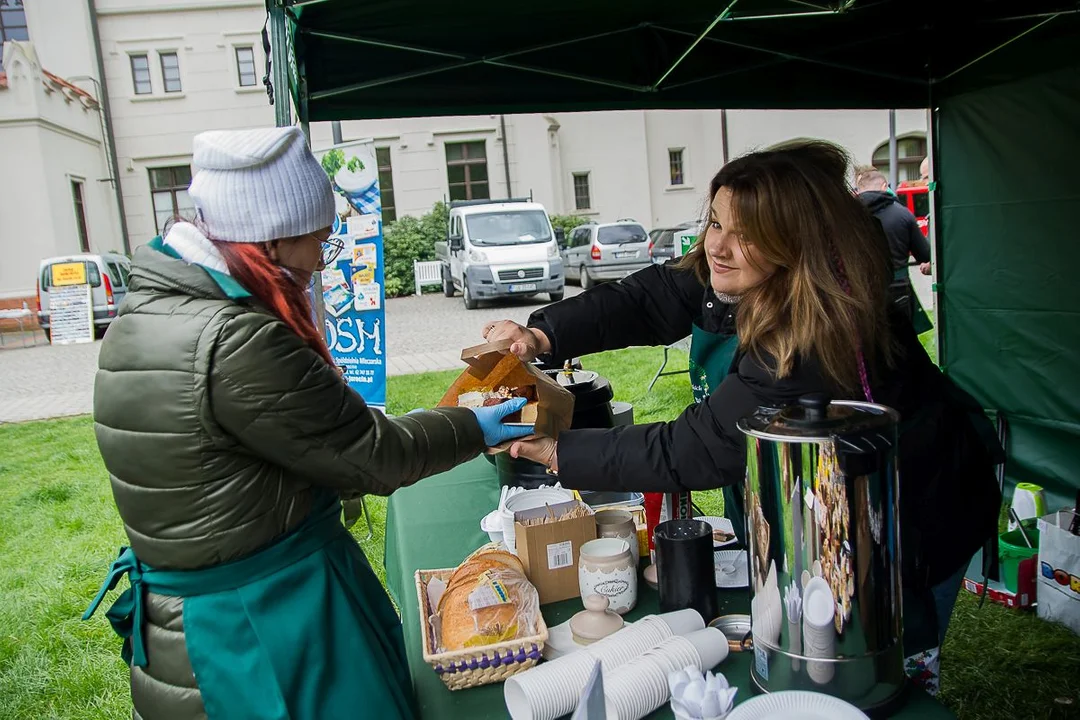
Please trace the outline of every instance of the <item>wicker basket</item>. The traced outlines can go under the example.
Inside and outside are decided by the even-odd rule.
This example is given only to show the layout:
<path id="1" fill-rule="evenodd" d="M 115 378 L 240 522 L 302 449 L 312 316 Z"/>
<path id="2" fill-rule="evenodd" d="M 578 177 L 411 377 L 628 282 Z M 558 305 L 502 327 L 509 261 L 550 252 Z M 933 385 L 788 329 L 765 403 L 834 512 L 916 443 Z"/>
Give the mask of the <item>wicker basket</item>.
<path id="1" fill-rule="evenodd" d="M 424 658 L 451 691 L 502 682 L 511 676 L 534 666 L 540 660 L 542 651 L 548 638 L 548 631 L 543 616 L 539 617 L 536 635 L 481 647 L 435 654 L 429 619 L 432 613 L 427 594 L 427 582 L 435 577 L 447 582 L 455 568 L 432 570 L 418 570 L 415 574 Z"/>

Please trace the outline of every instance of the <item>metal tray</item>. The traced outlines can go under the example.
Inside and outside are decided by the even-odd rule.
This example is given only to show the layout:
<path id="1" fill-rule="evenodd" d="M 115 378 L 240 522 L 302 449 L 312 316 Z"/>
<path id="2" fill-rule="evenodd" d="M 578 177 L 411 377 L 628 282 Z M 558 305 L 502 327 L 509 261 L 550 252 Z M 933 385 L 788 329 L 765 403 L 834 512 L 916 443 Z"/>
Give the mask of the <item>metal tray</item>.
<path id="1" fill-rule="evenodd" d="M 730 652 L 742 652 L 751 650 L 753 646 L 751 627 L 751 616 L 744 614 L 733 614 L 719 617 L 709 623 L 709 627 L 721 630 L 727 638 Z"/>
<path id="2" fill-rule="evenodd" d="M 632 506 L 643 505 L 644 501 L 644 494 L 637 492 L 586 491 L 578 491 L 582 501 L 594 509 L 615 506 L 627 505 Z"/>

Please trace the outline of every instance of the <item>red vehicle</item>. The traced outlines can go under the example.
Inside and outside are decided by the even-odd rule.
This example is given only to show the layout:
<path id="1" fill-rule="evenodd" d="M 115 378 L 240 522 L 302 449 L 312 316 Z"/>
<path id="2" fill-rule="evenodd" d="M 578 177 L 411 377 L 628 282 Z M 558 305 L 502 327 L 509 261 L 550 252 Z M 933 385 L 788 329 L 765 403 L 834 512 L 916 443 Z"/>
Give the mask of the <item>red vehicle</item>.
<path id="1" fill-rule="evenodd" d="M 897 196 L 903 201 L 908 209 L 917 219 L 920 228 L 924 236 L 928 236 L 928 220 L 930 204 L 929 199 L 929 182 L 924 180 L 902 182 L 896 192 Z"/>

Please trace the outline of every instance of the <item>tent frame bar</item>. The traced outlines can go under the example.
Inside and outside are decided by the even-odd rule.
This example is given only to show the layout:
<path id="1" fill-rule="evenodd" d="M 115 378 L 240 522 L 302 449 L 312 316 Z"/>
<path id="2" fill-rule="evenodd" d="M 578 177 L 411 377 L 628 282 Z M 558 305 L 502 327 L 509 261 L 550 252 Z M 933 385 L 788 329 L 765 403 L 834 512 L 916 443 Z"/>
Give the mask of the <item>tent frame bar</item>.
<path id="1" fill-rule="evenodd" d="M 411 52 L 458 60 L 468 60 L 467 56 L 461 54 L 402 44 L 376 40 L 341 33 L 318 30 L 305 29 L 301 33 L 308 36 L 338 41 L 356 43 L 370 46 Z"/>
<path id="2" fill-rule="evenodd" d="M 711 23 L 696 37 L 680 56 L 652 86 L 653 91 L 658 89 L 663 83 L 679 66 L 691 53 L 701 41 L 705 39 L 719 23 L 723 21 L 730 16 L 735 6 L 740 0 L 732 0 L 725 9 L 715 17 Z"/>
<path id="3" fill-rule="evenodd" d="M 319 91 L 311 94 L 309 99 L 318 100 L 430 75 L 482 65 L 488 65 L 544 74 L 587 83 L 634 91 L 648 91 L 652 88 L 585 76 L 503 62 L 510 58 L 625 33 L 640 29 L 642 24 L 619 29 L 513 51 L 495 56 L 470 59 L 462 56 L 407 46 L 397 46 L 393 49 L 452 57 L 461 61 L 455 63 L 430 68 Z M 303 34 L 356 43 L 386 47 L 391 47 L 387 43 L 354 36 L 310 30 L 300 30 Z"/>
<path id="4" fill-rule="evenodd" d="M 931 84 L 943 82 L 955 76 L 1003 49 L 1016 41 L 1037 30 L 1058 17 L 1064 13 L 1055 13 L 1036 24 L 990 50 L 957 69 L 940 78 L 935 79 L 931 79 Z"/>
<path id="5" fill-rule="evenodd" d="M 923 85 L 925 81 L 921 79 L 868 70 L 858 67 L 794 54 L 718 38 L 710 37 L 708 41 L 730 46 L 772 55 L 787 61 L 798 61 L 847 71 L 872 77 L 876 77 L 909 84 Z M 657 27 L 657 29 L 676 34 L 688 35 L 691 33 L 671 28 Z M 686 81 L 674 87 L 680 87 L 720 76 L 710 76 L 699 80 Z"/>

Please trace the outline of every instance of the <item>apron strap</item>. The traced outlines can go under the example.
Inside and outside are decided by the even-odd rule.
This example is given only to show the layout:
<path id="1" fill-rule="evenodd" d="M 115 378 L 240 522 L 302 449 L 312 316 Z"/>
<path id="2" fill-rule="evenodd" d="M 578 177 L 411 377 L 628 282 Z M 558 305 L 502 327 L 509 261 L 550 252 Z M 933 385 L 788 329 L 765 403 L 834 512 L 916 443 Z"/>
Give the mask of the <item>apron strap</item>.
<path id="1" fill-rule="evenodd" d="M 109 572 L 97 594 L 83 615 L 82 620 L 87 620 L 92 617 L 108 592 L 114 589 L 124 575 L 128 575 L 130 586 L 119 596 L 105 614 L 116 634 L 125 639 L 122 654 L 125 661 L 136 666 L 145 667 L 147 662 L 142 633 L 144 618 L 144 601 L 145 591 L 142 581 L 142 569 L 131 547 L 122 547 L 116 560 L 112 563 Z"/>

